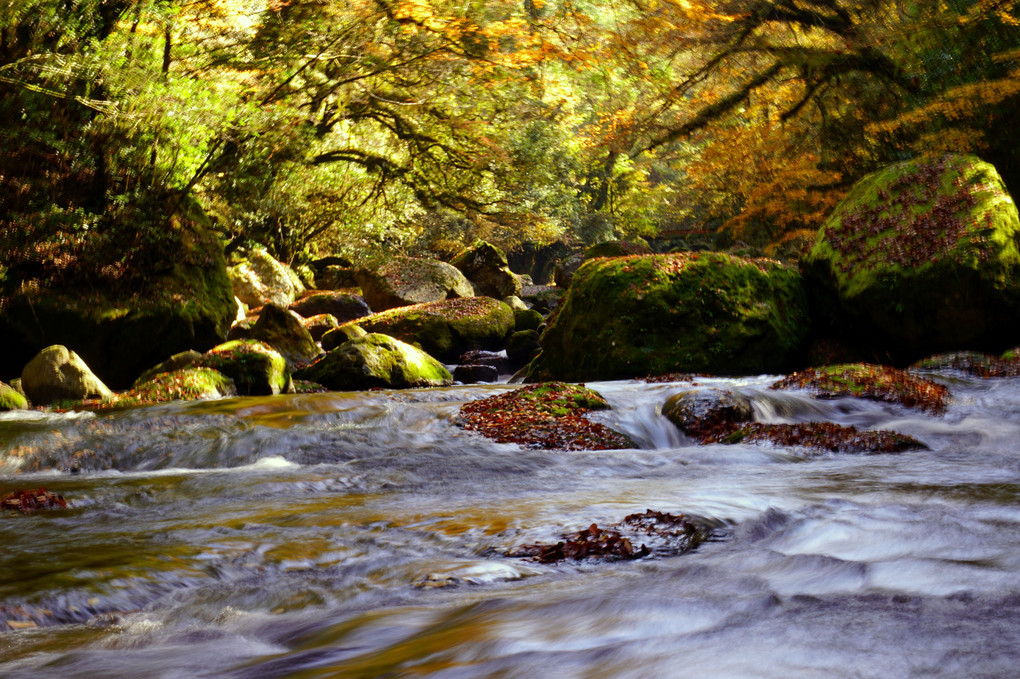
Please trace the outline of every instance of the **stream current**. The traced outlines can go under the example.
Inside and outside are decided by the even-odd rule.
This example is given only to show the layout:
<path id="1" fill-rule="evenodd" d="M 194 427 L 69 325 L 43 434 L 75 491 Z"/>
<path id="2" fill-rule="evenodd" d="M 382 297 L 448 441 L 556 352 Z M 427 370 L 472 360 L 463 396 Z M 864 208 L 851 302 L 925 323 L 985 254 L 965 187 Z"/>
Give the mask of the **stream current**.
<path id="1" fill-rule="evenodd" d="M 942 376 L 954 395 L 946 415 L 932 416 L 889 404 L 845 399 L 818 401 L 801 392 L 769 392 L 774 377 L 699 379 L 697 388 L 734 388 L 752 397 L 761 422 L 823 421 L 894 430 L 921 440 L 931 449 L 891 455 L 837 455 L 764 445 L 697 445 L 685 439 L 658 411 L 665 399 L 690 383 L 590 382 L 615 408 L 592 416 L 638 441 L 638 449 L 595 452 L 542 451 L 495 443 L 455 426 L 460 404 L 513 388 L 503 384 L 428 390 L 316 394 L 169 404 L 102 414 L 0 414 L 0 493 L 43 486 L 71 501 L 70 509 L 0 516 L 0 677 L 14 678 L 533 677 L 980 678 L 1020 675 L 1020 379 L 976 380 Z M 553 542 L 594 522 L 604 526 L 646 509 L 696 516 L 715 527 L 714 539 L 679 557 L 544 564 L 503 555 L 520 544 Z"/>

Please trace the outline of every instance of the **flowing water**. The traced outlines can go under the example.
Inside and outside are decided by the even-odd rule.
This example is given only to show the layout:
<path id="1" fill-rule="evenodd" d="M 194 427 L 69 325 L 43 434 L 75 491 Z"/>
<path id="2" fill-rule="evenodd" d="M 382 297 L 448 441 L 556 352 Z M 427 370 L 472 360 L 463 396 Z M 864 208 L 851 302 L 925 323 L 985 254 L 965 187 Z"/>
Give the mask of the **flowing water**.
<path id="1" fill-rule="evenodd" d="M 693 445 L 659 414 L 658 405 L 688 384 L 592 383 L 615 408 L 595 418 L 631 435 L 640 448 L 607 452 L 545 452 L 490 442 L 455 426 L 460 404 L 511 388 L 501 385 L 396 392 L 338 393 L 182 403 L 94 415 L 11 413 L 0 416 L 0 492 L 44 486 L 71 501 L 70 509 L 0 517 L 0 631 L 0 676 L 12 678 L 533 677 L 975 677 L 1020 677 L 1020 380 L 950 380 L 954 400 L 945 416 L 931 416 L 876 402 L 811 400 L 806 394 L 768 392 L 772 378 L 702 379 L 698 388 L 733 387 L 755 398 L 758 419 L 777 422 L 820 420 L 900 431 L 926 443 L 931 449 L 893 455 L 835 455 L 758 445 Z M 697 516 L 715 528 L 715 538 L 688 554 L 631 561 L 545 564 L 503 556 L 518 545 L 549 541 L 597 522 L 601 527 L 647 509 Z"/>

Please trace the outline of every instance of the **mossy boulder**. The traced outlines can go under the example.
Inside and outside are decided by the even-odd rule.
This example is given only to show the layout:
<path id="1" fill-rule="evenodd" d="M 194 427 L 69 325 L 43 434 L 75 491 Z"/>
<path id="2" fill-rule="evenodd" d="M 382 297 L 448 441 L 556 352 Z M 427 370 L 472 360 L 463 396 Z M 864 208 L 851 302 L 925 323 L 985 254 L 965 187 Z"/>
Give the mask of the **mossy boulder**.
<path id="1" fill-rule="evenodd" d="M 472 284 L 475 294 L 500 299 L 521 294 L 521 283 L 518 277 L 510 270 L 505 253 L 495 246 L 484 241 L 478 241 L 468 249 L 458 255 L 450 263 L 461 271 Z"/>
<path id="2" fill-rule="evenodd" d="M 345 323 L 371 314 L 371 310 L 366 302 L 361 296 L 347 292 L 333 290 L 317 291 L 307 294 L 291 304 L 289 309 L 306 318 L 323 314 L 329 314 L 335 317 L 339 323 Z"/>
<path id="3" fill-rule="evenodd" d="M 183 369 L 159 373 L 138 384 L 131 390 L 118 395 L 113 403 L 118 406 L 154 404 L 180 400 L 193 400 L 217 398 L 236 395 L 237 391 L 232 380 L 221 372 L 210 368 L 191 367 Z"/>
<path id="4" fill-rule="evenodd" d="M 488 297 L 443 300 L 429 303 L 387 310 L 358 320 L 357 325 L 370 333 L 382 333 L 419 346 L 429 354 L 445 362 L 452 363 L 464 352 L 473 349 L 500 349 L 514 329 L 514 314 L 504 302 Z"/>
<path id="5" fill-rule="evenodd" d="M 442 364 L 417 348 L 390 336 L 377 333 L 370 333 L 347 341 L 313 364 L 296 372 L 297 379 L 314 382 L 335 390 L 360 390 L 374 388 L 404 388 L 452 385 L 453 377 Z"/>
<path id="6" fill-rule="evenodd" d="M 76 353 L 61 345 L 55 345 L 43 349 L 25 365 L 21 376 L 23 388 L 27 397 L 35 404 L 46 405 L 62 401 L 75 401 L 89 399 L 109 400 L 114 396 L 110 389 L 91 371 L 89 367 Z"/>
<path id="7" fill-rule="evenodd" d="M 509 337 L 506 344 L 506 350 L 510 368 L 515 371 L 523 367 L 537 355 L 541 348 L 539 333 L 535 330 L 518 330 Z"/>
<path id="8" fill-rule="evenodd" d="M 206 350 L 223 340 L 237 311 L 221 245 L 209 227 L 208 219 L 196 204 L 187 203 L 160 228 L 175 243 L 173 257 L 147 262 L 145 271 L 125 271 L 118 277 L 92 281 L 88 285 L 52 279 L 1 281 L 0 337 L 4 337 L 4 351 L 0 353 L 0 377 L 17 375 L 28 360 L 46 346 L 61 344 L 76 352 L 104 383 L 115 389 L 127 388 L 142 371 L 176 353 L 187 349 Z M 116 269 L 115 261 L 107 268 Z"/>
<path id="9" fill-rule="evenodd" d="M 751 260 L 720 253 L 680 253 L 590 260 L 579 269 L 565 297 L 541 337 L 542 352 L 529 370 L 531 380 L 546 376 L 573 381 L 626 378 L 680 372 L 709 372 L 719 374 L 744 374 L 781 371 L 795 358 L 809 330 L 806 300 L 798 271 L 771 260 Z"/>
<path id="10" fill-rule="evenodd" d="M 0 382 L 0 411 L 6 411 L 24 409 L 29 407 L 29 403 L 26 397 L 13 387 L 3 382 Z"/>
<path id="11" fill-rule="evenodd" d="M 1020 334 L 1020 250 L 1020 222 L 1016 207 L 994 167 L 973 156 L 947 156 L 933 160 L 918 160 L 893 165 L 860 180 L 820 229 L 814 246 L 803 262 L 805 271 L 818 295 L 817 308 L 830 312 L 826 320 L 837 336 L 849 338 L 862 346 L 891 355 L 895 361 L 908 362 L 930 354 L 963 349 L 1000 350 Z"/>
<path id="12" fill-rule="evenodd" d="M 357 280 L 362 290 L 363 296 L 373 310 L 380 311 L 393 308 L 453 298 L 473 297 L 474 292 L 470 282 L 457 268 L 445 262 L 414 258 L 395 258 L 375 269 L 358 270 Z"/>
<path id="13" fill-rule="evenodd" d="M 238 393 L 242 395 L 272 395 L 289 392 L 292 387 L 291 376 L 283 356 L 266 343 L 256 340 L 245 339 L 226 342 L 213 348 L 203 356 L 199 366 L 214 369 L 224 374 L 233 381 Z"/>
<path id="14" fill-rule="evenodd" d="M 270 303 L 264 305 L 257 320 L 248 333 L 249 339 L 258 340 L 266 343 L 282 355 L 287 364 L 287 368 L 292 371 L 315 360 L 321 352 L 318 346 L 298 314 L 276 305 Z"/>
<path id="15" fill-rule="evenodd" d="M 306 290 L 300 278 L 291 268 L 275 259 L 262 248 L 252 248 L 240 262 L 228 269 L 228 273 L 234 294 L 245 304 L 251 307 L 258 307 L 270 302 L 285 308 Z"/>

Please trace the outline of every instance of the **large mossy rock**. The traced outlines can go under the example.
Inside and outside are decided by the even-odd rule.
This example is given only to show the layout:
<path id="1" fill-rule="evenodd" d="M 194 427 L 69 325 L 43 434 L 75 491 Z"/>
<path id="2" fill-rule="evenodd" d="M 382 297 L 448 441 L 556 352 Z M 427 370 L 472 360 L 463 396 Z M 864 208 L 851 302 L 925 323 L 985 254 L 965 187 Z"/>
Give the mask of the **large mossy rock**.
<path id="1" fill-rule="evenodd" d="M 76 352 L 105 383 L 115 389 L 127 388 L 142 371 L 176 353 L 189 349 L 203 351 L 223 340 L 237 311 L 226 269 L 222 246 L 209 227 L 208 219 L 197 205 L 188 203 L 161 228 L 175 244 L 172 257 L 147 262 L 145 271 L 126 271 L 119 277 L 84 284 L 43 279 L 30 281 L 5 279 L 0 262 L 0 333 L 4 350 L 0 354 L 0 377 L 16 376 L 33 356 L 48 345 L 61 344 Z"/>
<path id="2" fill-rule="evenodd" d="M 263 249 L 255 248 L 248 252 L 242 261 L 228 269 L 228 273 L 234 294 L 245 304 L 251 307 L 259 307 L 266 303 L 272 303 L 285 308 L 306 290 L 299 277 L 290 267 L 276 260 Z"/>
<path id="3" fill-rule="evenodd" d="M 809 323 L 800 273 L 773 260 L 750 260 L 719 253 L 679 253 L 589 260 L 578 271 L 566 295 L 541 337 L 542 353 L 533 363 L 528 380 L 551 378 L 577 381 L 626 378 L 680 372 L 708 372 L 720 374 L 744 374 L 781 371 L 790 363 L 806 337 Z"/>
<path id="4" fill-rule="evenodd" d="M 912 161 L 890 166 L 859 181 L 822 227 L 804 265 L 819 310 L 832 310 L 827 321 L 836 335 L 905 363 L 929 354 L 962 349 L 1001 350 L 1020 334 L 1020 253 L 1017 248 L 1020 229 L 1017 210 L 994 167 L 972 156 L 947 156 L 936 160 Z"/>
<path id="5" fill-rule="evenodd" d="M 375 270 L 358 270 L 357 279 L 364 297 L 372 309 L 377 311 L 452 298 L 473 297 L 474 291 L 472 285 L 456 267 L 444 262 L 413 258 L 395 258 Z"/>
<path id="6" fill-rule="evenodd" d="M 501 301 L 488 297 L 472 297 L 472 298 L 444 300 L 385 311 L 357 320 L 356 324 L 369 333 L 382 333 L 419 346 L 429 354 L 445 362 L 452 363 L 464 352 L 474 349 L 501 349 L 506 339 L 514 330 L 514 315 L 510 307 Z"/>
<path id="7" fill-rule="evenodd" d="M 298 379 L 314 382 L 335 390 L 360 390 L 374 388 L 407 388 L 451 385 L 453 381 L 452 375 L 441 363 L 419 349 L 392 337 L 377 333 L 371 333 L 347 341 L 310 366 L 295 373 Z"/>
<path id="8" fill-rule="evenodd" d="M 463 273 L 472 284 L 476 295 L 492 297 L 498 299 L 521 294 L 521 283 L 518 277 L 510 270 L 506 254 L 501 250 L 493 245 L 483 241 L 479 241 L 452 260 L 451 264 Z"/>
<path id="9" fill-rule="evenodd" d="M 21 375 L 23 389 L 28 398 L 35 404 L 46 405 L 62 401 L 74 401 L 90 399 L 112 399 L 114 395 L 100 379 L 92 372 L 87 364 L 74 352 L 61 345 L 54 345 L 44 349 L 26 364 Z"/>
<path id="10" fill-rule="evenodd" d="M 291 376 L 283 356 L 266 343 L 258 340 L 243 339 L 227 342 L 215 347 L 206 353 L 196 367 L 204 367 L 219 371 L 231 379 L 239 395 L 272 395 L 290 392 L 292 388 Z"/>
<path id="11" fill-rule="evenodd" d="M 282 355 L 286 362 L 288 369 L 292 371 L 315 360 L 321 352 L 310 332 L 304 325 L 300 316 L 294 312 L 271 303 L 263 306 L 257 320 L 248 332 L 248 338 L 265 342 Z"/>

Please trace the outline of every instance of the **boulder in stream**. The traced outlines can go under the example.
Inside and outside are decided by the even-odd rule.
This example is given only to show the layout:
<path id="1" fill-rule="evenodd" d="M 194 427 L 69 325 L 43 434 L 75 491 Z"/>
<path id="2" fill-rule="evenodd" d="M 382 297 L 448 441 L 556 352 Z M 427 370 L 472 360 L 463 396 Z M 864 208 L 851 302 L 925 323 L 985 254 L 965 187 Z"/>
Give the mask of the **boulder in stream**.
<path id="1" fill-rule="evenodd" d="M 291 376 L 284 357 L 269 345 L 259 340 L 244 339 L 230 341 L 215 347 L 207 352 L 200 362 L 200 367 L 212 368 L 224 374 L 232 380 L 239 395 L 271 395 L 289 392 L 292 387 Z"/>
<path id="2" fill-rule="evenodd" d="M 38 405 L 47 405 L 62 401 L 76 401 L 90 399 L 108 400 L 113 398 L 113 393 L 90 369 L 88 365 L 74 352 L 61 345 L 54 345 L 44 349 L 31 360 L 24 368 L 21 376 L 23 388 L 29 400 Z"/>
<path id="3" fill-rule="evenodd" d="M 300 316 L 294 312 L 271 303 L 267 303 L 262 308 L 257 320 L 248 333 L 250 339 L 263 341 L 274 349 L 286 360 L 288 369 L 292 371 L 315 360 L 322 353 L 309 331 L 304 325 Z"/>
<path id="4" fill-rule="evenodd" d="M 234 295 L 249 307 L 259 307 L 267 303 L 272 303 L 286 308 L 294 299 L 306 290 L 298 275 L 286 265 L 278 261 L 262 248 L 252 248 L 239 263 L 229 268 L 228 272 Z"/>
<path id="5" fill-rule="evenodd" d="M 392 337 L 378 333 L 371 333 L 348 340 L 311 365 L 296 372 L 295 376 L 299 379 L 314 382 L 335 390 L 361 390 L 373 388 L 391 388 L 396 389 L 418 387 L 445 386 L 452 384 L 453 377 L 444 366 L 432 357 L 413 346 Z"/>
<path id="6" fill-rule="evenodd" d="M 3 382 L 0 382 L 0 412 L 22 409 L 29 408 L 29 403 L 26 397 L 13 387 Z"/>
<path id="7" fill-rule="evenodd" d="M 522 289 L 520 278 L 510 270 L 505 253 L 495 246 L 484 241 L 478 241 L 469 248 L 455 257 L 450 263 L 461 271 L 471 283 L 476 295 L 492 297 L 498 299 L 520 295 Z"/>
<path id="8" fill-rule="evenodd" d="M 589 260 L 577 272 L 565 297 L 541 337 L 542 353 L 533 363 L 528 382 L 550 378 L 574 381 L 620 379 L 676 372 L 709 372 L 717 374 L 754 374 L 783 371 L 797 356 L 810 330 L 806 299 L 799 271 L 771 260 L 741 258 L 722 253 L 680 253 Z"/>

